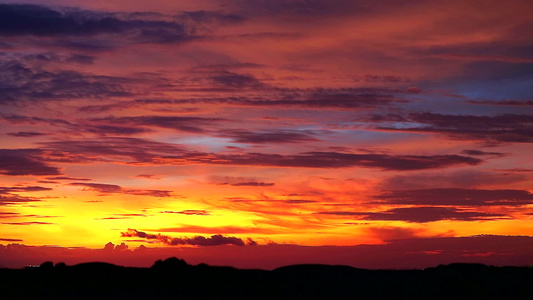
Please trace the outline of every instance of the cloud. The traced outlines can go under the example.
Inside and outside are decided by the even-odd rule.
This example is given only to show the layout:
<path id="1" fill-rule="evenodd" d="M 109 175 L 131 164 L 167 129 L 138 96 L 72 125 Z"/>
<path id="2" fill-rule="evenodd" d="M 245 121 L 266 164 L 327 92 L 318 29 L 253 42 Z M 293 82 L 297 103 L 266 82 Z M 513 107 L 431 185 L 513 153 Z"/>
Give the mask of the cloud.
<path id="1" fill-rule="evenodd" d="M 106 122 L 103 120 L 80 121 L 77 123 L 73 123 L 62 119 L 58 119 L 35 117 L 13 114 L 9 115 L 0 115 L 0 118 L 9 123 L 14 124 L 29 124 L 33 125 L 40 124 L 48 124 L 54 126 L 58 126 L 65 127 L 68 131 L 77 133 L 84 132 L 92 133 L 104 136 L 107 135 L 137 135 L 143 133 L 149 132 L 152 130 L 136 126 L 125 126 Z M 30 136 L 29 134 L 25 134 L 25 136 Z M 115 121 L 114 123 L 119 123 Z"/>
<path id="2" fill-rule="evenodd" d="M 124 162 L 123 158 L 128 158 L 130 163 L 148 163 L 164 165 L 203 164 L 228 165 L 265 166 L 288 167 L 325 168 L 367 167 L 388 170 L 416 170 L 442 168 L 459 165 L 479 165 L 482 160 L 470 157 L 457 155 L 399 155 L 377 154 L 360 154 L 333 152 L 309 152 L 289 155 L 256 153 L 232 154 L 222 154 L 191 151 L 175 144 L 156 142 L 144 139 L 124 138 L 104 138 L 96 140 L 86 139 L 82 140 L 67 140 L 41 143 L 45 149 L 51 151 L 60 157 L 74 156 L 76 162 L 94 161 L 92 157 L 97 156 L 102 160 L 113 158 Z M 49 156 L 48 160 L 53 160 L 53 156 Z"/>
<path id="3" fill-rule="evenodd" d="M 226 237 L 220 234 L 216 234 L 211 236 L 212 237 L 197 236 L 190 238 L 187 237 L 183 238 L 172 238 L 168 236 L 159 234 L 148 234 L 144 232 L 129 228 L 127 232 L 122 232 L 121 235 L 123 237 L 137 237 L 150 240 L 151 239 L 157 240 L 162 243 L 175 246 L 176 245 L 206 246 L 220 246 L 224 245 L 245 246 L 246 242 L 239 238 L 235 237 Z M 254 244 L 255 242 L 250 239 L 249 244 Z"/>
<path id="4" fill-rule="evenodd" d="M 286 233 L 286 229 L 275 229 L 259 227 L 249 227 L 227 226 L 222 226 L 210 227 L 190 225 L 183 225 L 178 227 L 162 228 L 152 229 L 147 231 L 165 232 L 169 232 L 184 233 L 182 232 L 190 233 L 213 234 L 271 234 Z"/>
<path id="5" fill-rule="evenodd" d="M 510 114 L 491 116 L 459 115 L 449 115 L 426 112 L 422 113 L 412 113 L 406 118 L 410 122 L 418 123 L 419 125 L 411 127 L 404 127 L 400 128 L 389 126 L 382 126 L 377 128 L 381 129 L 399 131 L 414 132 L 442 133 L 456 139 L 467 140 L 481 140 L 490 143 L 500 143 L 505 142 L 528 143 L 533 142 L 533 129 L 530 125 L 532 116 L 528 115 L 522 115 Z"/>
<path id="6" fill-rule="evenodd" d="M 266 87 L 263 83 L 253 76 L 248 74 L 240 74 L 228 71 L 224 71 L 210 77 L 212 82 L 215 86 L 223 88 L 236 89 L 248 88 L 255 89 Z"/>
<path id="7" fill-rule="evenodd" d="M 224 13 L 219 11 L 211 11 L 199 10 L 197 11 L 188 11 L 182 12 L 174 16 L 174 19 L 185 26 L 188 29 L 194 32 L 207 30 L 213 26 L 230 25 L 238 25 L 243 23 L 246 19 L 244 16 L 233 14 Z"/>
<path id="8" fill-rule="evenodd" d="M 22 5 L 10 4 L 0 4 L 0 35 L 7 36 L 74 37 L 87 38 L 104 35 L 117 39 L 124 38 L 140 43 L 180 43 L 188 40 L 192 37 L 187 35 L 182 25 L 175 22 L 160 20 L 155 21 L 138 19 L 122 20 L 117 14 L 73 9 L 54 9 L 43 6 L 26 4 Z"/>
<path id="9" fill-rule="evenodd" d="M 61 173 L 58 168 L 51 166 L 44 162 L 39 156 L 43 154 L 42 151 L 34 149 L 0 149 L 0 174 L 15 176 L 22 176 L 33 175 L 37 176 L 50 175 L 60 175 Z"/>
<path id="10" fill-rule="evenodd" d="M 469 155 L 474 156 L 496 156 L 496 157 L 505 155 L 504 153 L 496 152 L 484 152 L 486 151 L 467 149 L 469 150 L 465 150 L 461 151 L 461 154 Z"/>
<path id="11" fill-rule="evenodd" d="M 135 217 L 146 217 L 148 216 L 144 214 L 140 214 L 131 213 L 127 214 L 114 214 L 110 217 L 97 218 L 94 220 L 116 220 L 131 219 Z"/>
<path id="12" fill-rule="evenodd" d="M 28 66 L 18 61 L 10 61 L 0 60 L 0 92 L 2 95 L 0 103 L 9 103 L 24 100 L 36 101 L 37 100 L 64 100 L 84 98 L 100 98 L 119 97 L 131 95 L 122 85 L 127 79 L 110 76 L 101 76 L 81 73 L 76 71 L 54 70 L 48 70 L 35 66 L 34 67 Z"/>
<path id="13" fill-rule="evenodd" d="M 163 175 L 145 174 L 140 174 L 133 177 L 138 178 L 139 178 L 151 180 L 160 180 L 164 177 Z"/>
<path id="14" fill-rule="evenodd" d="M 210 215 L 210 213 L 208 211 L 204 210 L 184 210 L 182 211 L 162 211 L 159 213 L 174 214 L 192 215 L 196 215 L 205 216 Z"/>
<path id="15" fill-rule="evenodd" d="M 51 188 L 44 187 L 38 186 L 16 186 L 12 187 L 0 187 L 0 195 L 4 194 L 9 194 L 12 192 L 36 192 L 49 191 L 53 189 Z"/>
<path id="16" fill-rule="evenodd" d="M 491 101 L 483 100 L 485 101 L 477 100 L 469 100 L 468 103 L 473 104 L 481 105 L 502 106 L 533 106 L 533 100 L 507 100 L 495 101 Z"/>
<path id="17" fill-rule="evenodd" d="M 446 207 L 438 207 L 432 206 L 430 207 L 421 207 L 399 208 L 392 209 L 382 212 L 367 213 L 362 219 L 365 220 L 381 220 L 402 221 L 418 223 L 424 223 L 445 220 L 470 221 L 501 219 L 506 216 L 504 214 L 464 211 L 456 208 Z"/>
<path id="18" fill-rule="evenodd" d="M 50 180 L 62 180 L 79 181 L 89 181 L 92 179 L 85 178 L 73 177 L 63 176 L 59 176 L 57 177 L 48 177 L 45 179 Z"/>
<path id="19" fill-rule="evenodd" d="M 213 125 L 224 120 L 219 118 L 186 117 L 176 116 L 138 116 L 136 117 L 109 117 L 91 120 L 99 123 L 104 122 L 115 124 L 131 124 L 139 126 L 151 126 L 172 129 L 179 131 L 197 133 L 205 132 L 202 126 Z M 138 128 L 133 130 L 139 130 Z"/>
<path id="20" fill-rule="evenodd" d="M 520 206 L 533 204 L 533 194 L 525 190 L 500 189 L 492 190 L 471 189 L 451 188 L 442 188 L 438 189 L 406 190 L 400 190 L 386 191 L 373 197 L 379 200 L 374 203 L 396 204 L 407 205 L 427 205 L 450 206 Z"/>
<path id="21" fill-rule="evenodd" d="M 285 88 L 281 88 L 271 87 L 257 83 L 257 79 L 246 79 L 236 76 L 220 77 L 218 84 L 220 88 L 261 88 L 271 93 L 267 96 L 258 95 L 254 96 L 208 97 L 169 100 L 169 99 L 160 100 L 154 99 L 137 100 L 136 104 L 197 104 L 206 103 L 216 105 L 226 105 L 250 107 L 263 107 L 282 108 L 286 107 L 318 110 L 322 109 L 353 110 L 364 110 L 388 106 L 399 103 L 407 103 L 411 100 L 396 97 L 396 94 L 402 95 L 407 92 L 401 90 L 384 88 L 315 88 L 311 89 Z"/>
<path id="22" fill-rule="evenodd" d="M 389 241 L 397 239 L 404 239 L 419 238 L 424 231 L 424 230 L 413 228 L 400 227 L 388 226 L 383 226 L 381 227 L 369 227 L 365 229 L 369 235 L 373 236 L 385 241 Z"/>
<path id="23" fill-rule="evenodd" d="M 14 193 L 27 192 L 40 192 L 53 190 L 49 188 L 37 186 L 16 186 L 14 187 L 0 187 L 0 206 L 14 205 L 32 202 L 38 202 L 42 199 L 31 197 L 22 196 Z M 5 214 L 2 212 L 0 212 L 0 219 L 2 214 Z M 30 216 L 35 217 L 35 214 Z"/>
<path id="24" fill-rule="evenodd" d="M 143 133 L 149 132 L 150 130 L 143 128 L 134 127 L 130 126 L 125 126 L 103 125 L 82 125 L 80 129 L 84 131 L 93 133 L 101 135 L 105 135 L 109 134 L 114 135 L 137 135 Z"/>
<path id="25" fill-rule="evenodd" d="M 7 133 L 7 134 L 11 136 L 18 137 L 30 137 L 47 135 L 47 133 L 36 132 L 30 131 L 19 131 L 21 132 Z"/>
<path id="26" fill-rule="evenodd" d="M 278 143 L 297 143 L 313 141 L 317 141 L 319 140 L 313 136 L 317 135 L 317 132 L 309 130 L 279 130 L 281 129 L 273 130 L 264 130 L 257 132 L 252 132 L 247 130 L 237 129 L 226 129 L 218 132 L 218 136 L 231 138 L 233 142 L 238 143 L 258 144 L 271 143 L 275 144 Z"/>
<path id="27" fill-rule="evenodd" d="M 0 223 L 0 224 L 9 225 L 25 226 L 30 225 L 51 225 L 56 223 L 43 222 L 31 221 L 29 222 L 20 222 Z"/>
<path id="28" fill-rule="evenodd" d="M 481 164 L 481 160 L 463 156 L 455 155 L 435 155 L 429 156 L 401 155 L 396 156 L 383 154 L 359 154 L 332 152 L 308 152 L 294 155 L 262 154 L 263 153 L 248 153 L 245 155 L 219 155 L 220 160 L 218 164 L 239 165 L 273 166 L 286 167 L 327 168 L 363 167 L 376 168 L 387 170 L 415 170 L 450 167 L 449 166 L 464 164 L 473 165 Z"/>
<path id="29" fill-rule="evenodd" d="M 220 185 L 243 186 L 263 187 L 272 186 L 275 184 L 273 183 L 258 181 L 253 178 L 236 177 L 222 176 L 212 176 L 208 179 L 211 184 Z"/>
<path id="30" fill-rule="evenodd" d="M 83 191 L 95 191 L 104 194 L 109 194 L 116 193 L 134 195 L 144 196 L 161 197 L 172 197 L 172 191 L 164 190 L 150 190 L 128 189 L 122 188 L 121 186 L 109 184 L 93 183 L 85 183 L 75 182 L 68 184 L 74 186 L 80 186 L 84 187 Z"/>
<path id="31" fill-rule="evenodd" d="M 21 239 L 4 238 L 3 238 L 0 238 L 0 241 L 7 242 L 23 242 L 23 240 Z"/>
<path id="32" fill-rule="evenodd" d="M 397 175 L 385 178 L 381 183 L 382 189 L 389 190 L 406 190 L 440 188 L 479 188 L 484 186 L 505 185 L 528 180 L 529 178 L 522 172 L 518 172 L 510 170 L 502 170 L 499 172 L 494 172 L 471 170 L 455 171 L 444 173 L 435 174 L 429 172 L 425 172 L 417 174 Z"/>
<path id="33" fill-rule="evenodd" d="M 399 76 L 391 75 L 383 75 L 365 74 L 363 78 L 364 78 L 364 81 L 369 82 L 396 82 L 394 83 L 401 82 L 407 82 L 411 81 L 408 78 Z"/>
<path id="34" fill-rule="evenodd" d="M 395 239 L 385 243 L 373 245 L 339 246 L 306 246 L 283 244 L 259 245 L 255 247 L 217 247 L 216 249 L 204 247 L 181 247 L 179 256 L 190 264 L 205 263 L 216 266 L 231 266 L 244 269 L 274 269 L 285 265 L 304 264 L 348 265 L 359 268 L 382 269 L 419 269 L 460 262 L 477 263 L 500 266 L 527 266 L 533 263 L 531 248 L 533 237 L 527 236 L 511 236 L 479 235 L 477 236 L 451 237 L 438 237 Z M 104 261 L 119 265 L 137 267 L 151 267 L 156 260 L 166 257 L 176 256 L 176 249 L 172 247 L 142 247 L 115 252 L 102 249 L 78 248 L 66 248 L 54 246 L 29 246 L 13 243 L 6 245 L 0 245 L 0 265 L 11 268 L 22 268 L 26 265 L 49 261 L 63 261 L 69 265 L 85 262 Z"/>
<path id="35" fill-rule="evenodd" d="M 19 213 L 13 212 L 0 212 L 0 219 L 17 218 L 56 218 L 57 216 L 38 215 L 31 214 L 29 215 L 24 215 Z"/>
<path id="36" fill-rule="evenodd" d="M 71 62 L 88 65 L 93 63 L 95 61 L 96 57 L 87 55 L 79 54 L 72 54 L 65 60 L 68 62 L 73 63 Z"/>
<path id="37" fill-rule="evenodd" d="M 8 205 L 12 205 L 24 203 L 33 202 L 38 202 L 42 200 L 40 199 L 39 199 L 31 197 L 26 197 L 14 194 L 10 194 L 6 195 L 0 195 L 0 206 Z"/>
<path id="38" fill-rule="evenodd" d="M 121 161 L 128 160 L 132 162 L 143 163 L 153 162 L 157 158 L 167 155 L 177 157 L 185 156 L 187 152 L 179 145 L 167 143 L 157 142 L 145 139 L 120 137 L 104 137 L 99 139 L 62 140 L 51 142 L 47 142 L 41 143 L 46 150 L 51 150 L 53 155 L 48 157 L 49 160 L 61 160 L 70 159 L 70 161 L 78 163 L 94 161 L 94 157 L 98 157 L 102 160 L 108 159 L 112 159 Z"/>
<path id="39" fill-rule="evenodd" d="M 354 216 L 361 220 L 390 221 L 401 221 L 417 223 L 424 223 L 445 220 L 468 221 L 473 221 L 499 219 L 506 217 L 506 215 L 502 214 L 478 212 L 467 211 L 450 207 L 426 206 L 428 207 L 408 207 L 396 208 L 380 212 L 363 212 L 341 211 L 334 211 L 318 212 L 314 214 L 338 216 Z"/>

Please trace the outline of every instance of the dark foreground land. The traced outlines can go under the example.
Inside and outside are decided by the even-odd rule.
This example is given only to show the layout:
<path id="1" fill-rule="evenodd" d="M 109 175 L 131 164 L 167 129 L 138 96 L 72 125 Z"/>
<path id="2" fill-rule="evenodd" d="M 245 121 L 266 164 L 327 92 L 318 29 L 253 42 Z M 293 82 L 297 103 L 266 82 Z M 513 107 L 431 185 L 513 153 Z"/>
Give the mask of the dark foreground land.
<path id="1" fill-rule="evenodd" d="M 492 267 L 476 264 L 454 264 L 421 270 L 366 270 L 343 266 L 313 265 L 299 265 L 283 267 L 272 271 L 256 270 L 241 270 L 229 267 L 213 267 L 205 265 L 191 266 L 176 258 L 171 258 L 164 261 L 157 261 L 152 268 L 127 268 L 104 263 L 90 263 L 68 266 L 61 264 L 44 263 L 39 268 L 19 269 L 0 269 L 0 298 L 5 299 L 205 299 L 533 299 L 533 268 L 505 267 Z"/>

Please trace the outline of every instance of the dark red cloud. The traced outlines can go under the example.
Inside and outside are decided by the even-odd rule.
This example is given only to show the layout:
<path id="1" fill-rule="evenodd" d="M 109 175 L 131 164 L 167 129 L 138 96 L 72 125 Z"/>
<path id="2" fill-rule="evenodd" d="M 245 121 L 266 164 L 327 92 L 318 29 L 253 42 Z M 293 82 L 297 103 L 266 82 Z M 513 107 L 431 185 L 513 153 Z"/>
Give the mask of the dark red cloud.
<path id="1" fill-rule="evenodd" d="M 71 162 L 89 162 L 94 161 L 94 157 L 102 157 L 99 159 L 127 159 L 132 162 L 145 163 L 152 162 L 158 157 L 172 154 L 176 157 L 185 156 L 186 152 L 183 148 L 176 144 L 162 143 L 144 139 L 134 138 L 121 138 L 117 137 L 109 138 L 106 137 L 101 139 L 65 140 L 61 141 L 43 143 L 46 149 L 51 150 L 53 154 L 47 159 L 64 161 L 66 159 L 71 159 Z"/>
<path id="2" fill-rule="evenodd" d="M 365 74 L 363 78 L 364 81 L 369 82 L 410 82 L 410 79 L 405 77 L 398 76 L 392 75 L 383 75 Z"/>
<path id="3" fill-rule="evenodd" d="M 371 236 L 376 237 L 382 240 L 387 241 L 395 240 L 400 239 L 406 239 L 419 238 L 422 233 L 424 233 L 424 230 L 414 228 L 410 228 L 389 226 L 383 226 L 381 227 L 371 227 L 365 228 L 365 231 L 369 233 Z"/>
<path id="4" fill-rule="evenodd" d="M 47 133 L 36 132 L 30 131 L 19 131 L 21 132 L 8 133 L 8 135 L 18 137 L 31 137 L 47 135 Z"/>
<path id="5" fill-rule="evenodd" d="M 384 179 L 381 185 L 383 190 L 406 190 L 440 188 L 480 188 L 485 186 L 506 185 L 529 180 L 529 177 L 524 174 L 526 172 L 514 172 L 511 170 L 502 170 L 498 172 L 471 170 L 465 170 L 463 171 L 456 171 L 447 173 L 437 174 L 427 172 L 415 174 L 405 174 L 392 176 Z"/>
<path id="6" fill-rule="evenodd" d="M 32 101 L 41 100 L 63 100 L 83 98 L 89 98 L 118 97 L 131 95 L 123 85 L 127 79 L 109 76 L 102 76 L 80 73 L 75 71 L 53 70 L 49 70 L 38 67 L 32 67 L 15 60 L 7 61 L 0 59 L 0 76 L 5 79 L 0 87 L 0 91 L 3 95 L 0 102 L 5 104 L 25 100 Z"/>
<path id="7" fill-rule="evenodd" d="M 422 113 L 412 113 L 405 117 L 407 121 L 420 124 L 419 125 L 405 128 L 398 128 L 391 126 L 382 126 L 377 128 L 381 129 L 414 132 L 442 133 L 456 139 L 475 140 L 480 140 L 492 143 L 508 142 L 527 143 L 533 142 L 533 129 L 530 125 L 533 119 L 532 115 L 521 115 L 511 114 L 491 116 L 459 115 L 449 115 L 426 112 Z"/>
<path id="8" fill-rule="evenodd" d="M 135 250 L 131 248 L 121 251 L 108 251 L 101 249 L 49 247 L 45 246 L 27 246 L 19 244 L 0 245 L 0 265 L 12 268 L 21 268 L 29 264 L 39 264 L 45 261 L 62 261 L 70 265 L 84 262 L 103 261 L 125 266 L 150 267 L 156 260 L 176 256 L 186 260 L 190 264 L 205 263 L 216 266 L 233 266 L 239 268 L 253 268 L 274 269 L 282 266 L 298 264 L 316 264 L 347 265 L 360 268 L 381 269 L 409 269 L 435 267 L 440 264 L 447 264 L 460 262 L 471 263 L 480 263 L 499 266 L 524 266 L 533 265 L 533 256 L 531 252 L 532 236 L 507 236 L 479 235 L 466 237 L 441 237 L 394 239 L 384 244 L 374 245 L 340 246 L 305 246 L 282 244 L 261 245 L 253 247 L 182 247 L 178 249 L 174 247 L 151 248 L 143 246 Z"/>
<path id="9" fill-rule="evenodd" d="M 44 187 L 38 186 L 13 186 L 11 187 L 0 187 L 0 195 L 10 194 L 12 192 L 34 192 L 49 191 L 53 189 L 51 188 Z"/>
<path id="10" fill-rule="evenodd" d="M 147 217 L 147 215 L 143 214 L 136 214 L 132 213 L 130 214 L 114 214 L 110 217 L 97 218 L 94 220 L 116 220 L 127 219 L 131 219 L 135 217 Z"/>
<path id="11" fill-rule="evenodd" d="M 205 131 L 201 126 L 212 125 L 224 120 L 223 119 L 215 118 L 189 117 L 173 116 L 139 116 L 135 117 L 110 117 L 97 119 L 93 119 L 92 121 L 116 124 L 130 124 L 140 126 L 150 126 L 173 129 L 178 131 L 198 133 Z M 128 128 L 133 128 L 133 130 L 143 130 L 141 129 L 135 129 L 135 127 L 125 127 Z"/>
<path id="12" fill-rule="evenodd" d="M 259 181 L 253 178 L 236 177 L 222 176 L 210 176 L 209 180 L 211 184 L 220 185 L 243 186 L 248 186 L 263 187 L 272 186 L 275 184 L 270 182 L 265 182 Z"/>
<path id="13" fill-rule="evenodd" d="M 296 204 L 305 204 L 318 202 L 314 200 L 298 199 L 250 199 L 230 198 L 232 199 L 227 199 L 227 201 L 237 203 L 245 203 L 256 204 L 253 206 L 257 206 L 258 203 L 266 202 L 275 203 Z"/>
<path id="14" fill-rule="evenodd" d="M 84 190 L 95 191 L 104 194 L 110 194 L 115 193 L 135 195 L 143 195 L 157 197 L 172 197 L 172 191 L 162 190 L 149 190 L 129 189 L 123 188 L 117 185 L 96 183 L 85 183 L 75 182 L 68 185 L 81 186 L 85 188 Z"/>
<path id="15" fill-rule="evenodd" d="M 465 150 L 461 151 L 461 154 L 469 155 L 474 156 L 493 156 L 497 157 L 506 155 L 504 153 L 496 152 L 487 152 L 479 150 L 467 149 L 469 150 Z"/>
<path id="16" fill-rule="evenodd" d="M 195 215 L 206 216 L 211 214 L 208 211 L 204 210 L 184 210 L 182 211 L 162 211 L 159 213 L 176 214 L 191 215 Z"/>
<path id="17" fill-rule="evenodd" d="M 247 18 L 243 16 L 235 14 L 231 14 L 215 11 L 198 10 L 200 11 L 190 11 L 182 12 L 174 16 L 174 19 L 183 24 L 190 31 L 200 31 L 205 30 L 205 26 L 210 27 L 213 25 L 232 25 L 241 24 L 246 21 Z"/>
<path id="18" fill-rule="evenodd" d="M 485 101 L 477 100 L 471 100 L 467 103 L 482 105 L 501 106 L 533 106 L 533 100 L 509 100 L 493 101 L 483 100 Z"/>
<path id="19" fill-rule="evenodd" d="M 9 194 L 5 195 L 0 195 L 0 206 L 6 205 L 10 205 L 26 203 L 31 202 L 38 202 L 42 200 L 40 199 L 39 199 L 31 197 L 27 197 L 14 194 Z"/>
<path id="20" fill-rule="evenodd" d="M 18 239 L 4 238 L 0 238 L 0 241 L 7 242 L 23 242 L 23 240 L 22 239 Z"/>
<path id="21" fill-rule="evenodd" d="M 73 162 L 85 162 L 93 160 L 92 156 L 98 156 L 102 161 L 111 158 L 128 158 L 130 163 L 177 164 L 209 164 L 232 165 L 267 166 L 288 167 L 323 168 L 367 167 L 388 170 L 415 170 L 441 168 L 459 165 L 475 165 L 480 164 L 482 160 L 470 157 L 458 155 L 399 155 L 377 154 L 361 154 L 330 152 L 311 152 L 289 155 L 256 153 L 234 154 L 220 154 L 191 151 L 183 148 L 178 145 L 151 141 L 143 139 L 125 138 L 107 138 L 96 140 L 68 140 L 42 143 L 46 149 L 57 155 L 57 159 L 52 155 L 47 159 L 52 160 L 64 161 L 63 157 L 73 157 Z"/>
<path id="22" fill-rule="evenodd" d="M 185 232 L 190 233 L 213 234 L 277 234 L 286 232 L 286 229 L 274 229 L 258 227 L 249 227 L 227 226 L 221 226 L 211 227 L 188 225 L 184 225 L 179 227 L 164 228 L 150 229 L 145 231 L 160 232 L 170 232 L 181 233 Z"/>
<path id="23" fill-rule="evenodd" d="M 190 238 L 172 238 L 168 236 L 159 234 L 148 234 L 144 232 L 129 228 L 127 232 L 122 232 L 121 235 L 123 237 L 136 237 L 143 238 L 148 240 L 153 239 L 157 240 L 162 243 L 170 245 L 181 245 L 204 246 L 220 246 L 224 245 L 245 246 L 246 244 L 242 239 L 235 237 L 226 237 L 219 234 L 212 235 L 211 237 L 197 236 Z"/>
<path id="24" fill-rule="evenodd" d="M 386 191 L 373 197 L 377 199 L 376 203 L 396 204 L 405 205 L 427 205 L 450 206 L 495 206 L 499 205 L 506 206 L 520 206 L 533 204 L 533 194 L 525 190 L 500 189 L 494 190 L 471 189 L 451 188 L 443 188 L 439 189 L 405 190 L 400 190 Z"/>
<path id="25" fill-rule="evenodd" d="M 73 177 L 63 176 L 59 176 L 57 177 L 48 177 L 45 179 L 50 180 L 62 180 L 79 181 L 91 181 L 91 179 L 85 178 Z"/>
<path id="26" fill-rule="evenodd" d="M 225 130 L 218 131 L 218 136 L 231 138 L 233 142 L 238 143 L 261 144 L 295 143 L 314 141 L 319 141 L 316 137 L 317 132 L 309 130 L 285 130 L 281 129 L 273 130 L 263 130 L 254 132 L 241 129 L 229 129 Z"/>
<path id="27" fill-rule="evenodd" d="M 162 21 L 130 20 L 123 20 L 118 18 L 117 14 L 77 10 L 58 10 L 36 5 L 1 4 L 0 9 L 0 35 L 7 36 L 39 36 L 54 37 L 77 36 L 86 38 L 101 35 L 108 35 L 117 36 L 141 43 L 178 43 L 186 41 L 190 38 L 180 24 L 174 22 Z"/>
<path id="28" fill-rule="evenodd" d="M 34 221 L 30 221 L 28 222 L 10 222 L 2 223 L 0 224 L 9 225 L 19 225 L 23 226 L 30 225 L 51 225 L 56 223 L 42 222 Z"/>
<path id="29" fill-rule="evenodd" d="M 253 76 L 249 74 L 240 74 L 232 72 L 227 71 L 223 71 L 219 73 L 210 77 L 210 79 L 214 85 L 216 87 L 228 89 L 242 89 L 246 88 L 253 89 L 260 89 L 266 86 L 262 82 Z"/>
<path id="30" fill-rule="evenodd" d="M 0 149 L 0 174 L 7 175 L 18 176 L 37 175 L 35 176 L 50 175 L 60 175 L 61 173 L 59 169 L 49 165 L 43 161 L 39 156 L 42 155 L 42 151 L 34 149 Z"/>
<path id="31" fill-rule="evenodd" d="M 396 208 L 381 212 L 365 212 L 337 211 L 319 212 L 315 214 L 339 216 L 355 216 L 362 220 L 398 221 L 401 221 L 417 223 L 424 223 L 445 220 L 472 221 L 499 219 L 507 216 L 503 214 L 499 214 L 478 212 L 466 211 L 455 208 L 432 206 L 430 207 L 420 207 Z"/>
<path id="32" fill-rule="evenodd" d="M 20 192 L 40 192 L 53 190 L 49 188 L 37 186 L 16 186 L 14 187 L 0 187 L 0 206 L 9 205 L 20 204 L 32 202 L 38 202 L 42 199 L 31 197 L 22 196 L 15 193 Z M 0 218 L 2 218 L 2 212 L 0 212 Z"/>
<path id="33" fill-rule="evenodd" d="M 329 152 L 308 152 L 303 154 L 287 155 L 252 153 L 248 153 L 245 155 L 219 155 L 220 161 L 214 163 L 233 165 L 245 165 L 268 166 L 320 168 L 340 168 L 357 166 L 362 167 L 377 168 L 385 170 L 416 170 L 436 168 L 442 168 L 450 166 L 463 164 L 476 165 L 482 162 L 481 160 L 458 155 L 440 155 L 420 156 L 410 155 L 398 156 L 382 154 L 360 154 Z"/>
<path id="34" fill-rule="evenodd" d="M 424 223 L 445 220 L 470 221 L 501 219 L 506 216 L 503 214 L 491 213 L 464 211 L 455 208 L 447 207 L 437 207 L 434 206 L 430 207 L 421 207 L 397 208 L 381 212 L 369 213 L 361 219 L 368 220 L 393 220 L 420 223 Z"/>
<path id="35" fill-rule="evenodd" d="M 17 218 L 56 218 L 57 216 L 38 215 L 32 214 L 28 215 L 24 215 L 20 213 L 10 212 L 0 212 L 0 219 Z"/>

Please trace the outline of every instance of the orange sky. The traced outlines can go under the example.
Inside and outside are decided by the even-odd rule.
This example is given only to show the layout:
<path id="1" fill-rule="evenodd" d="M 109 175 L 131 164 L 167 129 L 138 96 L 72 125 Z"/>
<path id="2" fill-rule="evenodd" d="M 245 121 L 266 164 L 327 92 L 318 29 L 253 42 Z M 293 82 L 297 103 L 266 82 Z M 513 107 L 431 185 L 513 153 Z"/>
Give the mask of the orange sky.
<path id="1" fill-rule="evenodd" d="M 407 253 L 432 253 L 444 261 L 483 258 L 483 263 L 533 264 L 533 256 L 523 254 L 531 245 L 533 209 L 533 128 L 531 16 L 533 5 L 528 1 L 387 1 L 127 1 L 33 0 L 21 5 L 19 0 L 0 3 L 0 240 L 1 266 L 19 266 L 49 256 L 60 259 L 56 249 L 83 249 L 74 261 L 115 258 L 90 250 L 125 243 L 131 260 L 118 262 L 131 265 L 148 248 L 147 261 L 159 255 L 182 254 L 197 262 L 205 261 L 247 267 L 309 262 L 347 248 L 368 245 Z M 516 248 L 495 248 L 492 238 L 482 239 L 484 246 L 476 250 L 467 239 L 477 236 L 516 239 Z M 407 258 L 406 265 L 374 263 L 364 267 L 407 267 L 440 262 L 416 257 Z M 240 256 L 274 253 L 263 261 L 236 262 Z M 361 261 L 340 254 L 337 263 L 363 266 Z M 300 259 L 295 249 L 305 249 L 307 261 Z M 460 253 L 452 245 L 457 241 L 466 248 Z M 398 250 L 403 239 L 413 248 Z M 502 260 L 515 253 L 519 260 Z"/>

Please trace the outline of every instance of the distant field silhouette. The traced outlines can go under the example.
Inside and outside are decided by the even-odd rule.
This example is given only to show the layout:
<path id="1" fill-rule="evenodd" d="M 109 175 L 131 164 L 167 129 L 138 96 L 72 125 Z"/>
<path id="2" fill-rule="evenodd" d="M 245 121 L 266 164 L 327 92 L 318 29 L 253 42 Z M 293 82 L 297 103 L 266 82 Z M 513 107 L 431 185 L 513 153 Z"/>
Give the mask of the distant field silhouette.
<path id="1" fill-rule="evenodd" d="M 183 260 L 174 257 L 156 261 L 151 268 L 139 268 L 123 267 L 101 262 L 87 263 L 70 266 L 60 263 L 45 262 L 39 266 L 29 267 L 25 269 L 0 269 L 0 284 L 2 299 L 533 299 L 533 268 L 523 267 L 495 267 L 478 264 L 450 264 L 422 270 L 369 270 L 343 266 L 321 265 L 295 265 L 283 267 L 271 271 L 259 270 L 246 270 L 229 267 L 217 267 L 201 264 L 194 266 L 188 264 Z"/>

